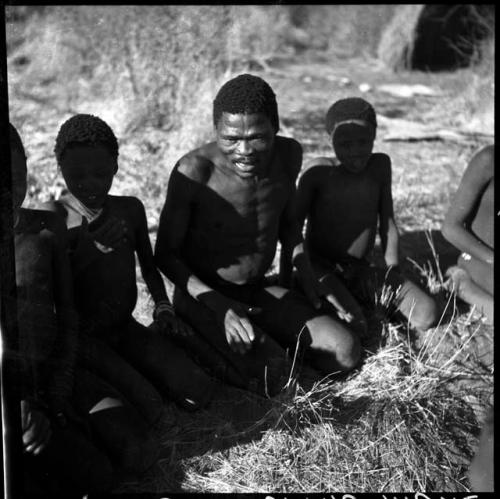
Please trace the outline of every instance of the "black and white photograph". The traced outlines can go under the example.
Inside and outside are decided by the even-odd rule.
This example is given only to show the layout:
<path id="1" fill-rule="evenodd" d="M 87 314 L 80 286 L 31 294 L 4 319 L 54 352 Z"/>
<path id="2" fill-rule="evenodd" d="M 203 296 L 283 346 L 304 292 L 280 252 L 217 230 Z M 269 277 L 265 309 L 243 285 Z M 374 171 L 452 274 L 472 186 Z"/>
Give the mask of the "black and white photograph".
<path id="1" fill-rule="evenodd" d="M 217 5 L 2 5 L 2 9 L 0 271 L 3 497 L 96 497 L 109 494 L 255 494 L 270 498 L 288 494 L 445 493 L 455 497 L 494 491 L 494 228 L 495 222 L 494 181 L 495 6 L 491 4 L 299 4 Z"/>

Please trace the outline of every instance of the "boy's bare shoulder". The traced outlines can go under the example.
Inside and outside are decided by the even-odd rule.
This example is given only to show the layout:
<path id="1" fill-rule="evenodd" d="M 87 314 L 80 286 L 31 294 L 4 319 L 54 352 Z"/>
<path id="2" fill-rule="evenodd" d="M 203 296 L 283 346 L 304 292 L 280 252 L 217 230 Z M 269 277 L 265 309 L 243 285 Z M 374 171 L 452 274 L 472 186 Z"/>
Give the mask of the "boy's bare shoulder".
<path id="1" fill-rule="evenodd" d="M 308 170 L 317 167 L 327 167 L 338 166 L 338 162 L 335 157 L 318 157 L 312 158 L 304 162 L 304 170 Z"/>
<path id="2" fill-rule="evenodd" d="M 215 141 L 205 145 L 191 151 L 179 159 L 174 169 L 196 183 L 206 183 L 212 174 L 217 153 Z"/>
<path id="3" fill-rule="evenodd" d="M 370 168 L 370 171 L 374 172 L 377 177 L 384 178 L 391 175 L 392 167 L 390 158 L 387 154 L 383 153 L 373 153 L 370 159 L 368 167 Z"/>
<path id="4" fill-rule="evenodd" d="M 50 202 L 37 204 L 36 208 L 22 208 L 22 215 L 24 222 L 24 227 L 31 232 L 40 232 L 44 230 L 57 234 L 65 230 L 65 226 L 64 221 Z"/>
<path id="5" fill-rule="evenodd" d="M 108 195 L 108 205 L 113 208 L 122 212 L 135 213 L 140 212 L 145 210 L 144 206 L 141 200 L 134 196 L 126 196 Z"/>
<path id="6" fill-rule="evenodd" d="M 487 145 L 475 153 L 470 162 L 470 167 L 471 167 L 479 171 L 484 175 L 488 177 L 494 176 L 494 145 Z"/>

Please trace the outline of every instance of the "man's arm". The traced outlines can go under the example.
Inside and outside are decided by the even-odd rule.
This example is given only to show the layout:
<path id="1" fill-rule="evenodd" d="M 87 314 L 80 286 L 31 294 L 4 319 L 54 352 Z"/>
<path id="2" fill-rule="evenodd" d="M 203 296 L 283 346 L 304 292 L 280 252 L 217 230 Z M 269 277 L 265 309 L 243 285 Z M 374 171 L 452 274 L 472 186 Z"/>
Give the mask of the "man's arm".
<path id="1" fill-rule="evenodd" d="M 252 325 L 246 315 L 252 313 L 252 308 L 230 299 L 210 287 L 196 276 L 182 259 L 181 250 L 188 231 L 193 203 L 195 199 L 197 188 L 197 181 L 196 176 L 205 165 L 196 164 L 196 160 L 187 160 L 186 164 L 179 163 L 174 169 L 170 177 L 166 200 L 162 210 L 155 249 L 155 260 L 159 269 L 174 283 L 213 311 L 219 324 L 224 328 L 229 346 L 242 354 L 249 349 L 255 337 Z M 200 259 L 205 255 L 199 254 Z"/>
<path id="2" fill-rule="evenodd" d="M 297 194 L 295 184 L 296 180 L 301 168 L 302 162 L 302 148 L 300 144 L 294 140 L 289 139 L 289 148 L 288 153 L 285 157 L 285 166 L 290 175 L 292 190 L 290 197 L 280 218 L 279 239 L 281 246 L 279 276 L 279 285 L 290 288 L 293 265 L 292 261 L 295 247 L 302 242 L 302 226 L 299 222 L 297 215 L 298 203 Z"/>
<path id="3" fill-rule="evenodd" d="M 464 173 L 457 191 L 446 215 L 442 228 L 443 236 L 452 244 L 460 250 L 468 253 L 474 257 L 489 264 L 493 264 L 494 256 L 493 250 L 478 239 L 467 229 L 465 225 L 476 205 L 481 194 L 494 175 L 494 150 L 493 145 L 482 149 L 474 155 Z"/>
<path id="4" fill-rule="evenodd" d="M 381 240 L 381 244 L 384 256 L 387 267 L 399 265 L 399 236 L 397 226 L 394 219 L 392 192 L 392 179 L 391 160 L 386 154 L 380 156 L 379 164 L 381 180 L 381 188 L 379 208 L 379 233 Z"/>

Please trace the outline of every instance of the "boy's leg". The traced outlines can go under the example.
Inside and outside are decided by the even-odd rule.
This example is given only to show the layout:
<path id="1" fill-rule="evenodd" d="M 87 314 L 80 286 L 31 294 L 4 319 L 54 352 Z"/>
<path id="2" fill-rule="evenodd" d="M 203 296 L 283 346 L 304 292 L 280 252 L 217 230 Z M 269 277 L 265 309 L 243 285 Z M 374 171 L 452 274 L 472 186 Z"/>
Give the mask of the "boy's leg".
<path id="1" fill-rule="evenodd" d="M 78 367 L 75 371 L 74 392 L 73 396 L 74 404 L 87 418 L 91 429 L 97 440 L 117 464 L 126 470 L 134 472 L 141 472 L 149 468 L 157 459 L 160 446 L 149 430 L 149 425 L 131 405 L 124 399 L 122 395 L 108 384 L 89 371 Z"/>
<path id="2" fill-rule="evenodd" d="M 140 324 L 131 318 L 120 335 L 119 350 L 122 355 L 160 390 L 173 398 L 177 404 L 188 410 L 196 410 L 206 405 L 211 399 L 213 388 L 213 381 L 187 354 L 183 349 L 172 342 L 155 330 L 150 329 Z"/>
<path id="3" fill-rule="evenodd" d="M 357 365 L 360 355 L 360 344 L 358 336 L 342 323 L 323 310 L 315 310 L 302 294 L 277 286 L 273 286 L 263 289 L 254 295 L 253 304 L 261 308 L 262 312 L 252 318 L 258 326 L 267 331 L 284 347 L 295 349 L 297 342 L 300 342 L 300 346 L 314 368 L 326 375 L 338 372 L 345 372 L 351 370 Z"/>
<path id="4" fill-rule="evenodd" d="M 387 292 L 390 296 L 392 293 L 392 304 L 409 322 L 411 326 L 421 330 L 425 330 L 435 325 L 439 319 L 438 308 L 434 299 L 425 292 L 416 284 L 396 270 L 379 268 L 371 265 L 367 265 L 358 267 L 355 277 L 358 290 L 361 289 L 366 299 L 370 299 L 374 300 L 376 295 L 380 296 L 382 292 Z"/>
<path id="5" fill-rule="evenodd" d="M 476 284 L 466 270 L 455 265 L 447 270 L 446 275 L 451 278 L 454 290 L 456 291 L 457 296 L 465 302 L 475 306 L 485 315 L 489 324 L 494 324 L 494 303 L 493 296 L 485 291 L 484 289 Z"/>
<path id="6" fill-rule="evenodd" d="M 317 261 L 313 261 L 312 265 L 318 280 L 328 287 L 344 309 L 351 317 L 351 321 L 346 321 L 339 317 L 336 309 L 332 306 L 326 305 L 329 311 L 329 313 L 341 321 L 350 329 L 355 332 L 361 337 L 365 336 L 368 328 L 366 319 L 363 312 L 362 308 L 341 279 L 335 273 L 332 267 Z"/>
<path id="7" fill-rule="evenodd" d="M 137 410 L 149 424 L 154 424 L 159 418 L 163 408 L 163 399 L 156 389 L 146 378 L 110 347 L 102 341 L 93 337 L 83 336 L 80 342 L 79 365 L 93 373 L 119 391 Z"/>
<path id="8" fill-rule="evenodd" d="M 251 350 L 245 354 L 236 353 L 229 346 L 226 339 L 224 330 L 218 325 L 214 315 L 210 309 L 201 303 L 195 300 L 186 293 L 176 288 L 173 297 L 173 302 L 177 314 L 193 327 L 196 332 L 209 346 L 211 355 L 202 359 L 208 368 L 212 369 L 215 375 L 224 381 L 241 388 L 248 389 L 263 395 L 274 395 L 280 392 L 286 383 L 291 367 L 291 363 L 287 356 L 285 351 L 272 337 L 255 327 L 256 339 Z M 195 348 L 199 341 L 194 342 Z M 186 339 L 188 345 L 189 339 Z"/>
<path id="9" fill-rule="evenodd" d="M 78 429 L 69 423 L 66 428 L 60 428 L 54 425 L 52 435 L 47 446 L 39 456 L 24 455 L 28 474 L 27 479 L 31 480 L 32 474 L 43 475 L 42 479 L 47 489 L 43 492 L 47 494 L 69 493 L 82 495 L 92 493 L 101 493 L 109 491 L 113 485 L 114 473 L 113 468 L 108 458 L 92 444 L 88 438 Z"/>

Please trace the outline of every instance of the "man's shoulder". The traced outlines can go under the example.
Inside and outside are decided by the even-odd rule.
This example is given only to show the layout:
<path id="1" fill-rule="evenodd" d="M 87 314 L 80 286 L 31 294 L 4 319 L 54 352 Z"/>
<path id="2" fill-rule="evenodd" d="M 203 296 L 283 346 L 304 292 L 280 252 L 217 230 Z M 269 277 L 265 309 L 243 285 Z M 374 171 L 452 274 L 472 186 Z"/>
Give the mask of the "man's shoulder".
<path id="1" fill-rule="evenodd" d="M 176 170 L 188 178 L 196 182 L 203 183 L 207 182 L 213 172 L 214 166 L 218 151 L 215 142 L 211 142 L 191 151 L 180 158 L 175 167 Z"/>
<path id="2" fill-rule="evenodd" d="M 292 154 L 302 154 L 302 147 L 300 143 L 295 139 L 289 137 L 285 137 L 280 135 L 276 135 L 275 142 L 276 147 L 278 148 L 280 152 L 285 151 Z"/>

